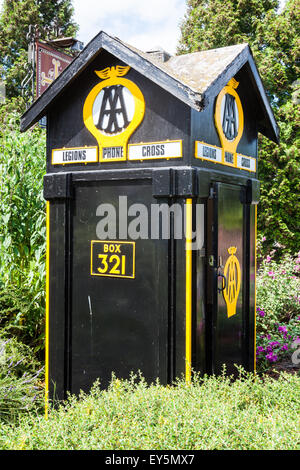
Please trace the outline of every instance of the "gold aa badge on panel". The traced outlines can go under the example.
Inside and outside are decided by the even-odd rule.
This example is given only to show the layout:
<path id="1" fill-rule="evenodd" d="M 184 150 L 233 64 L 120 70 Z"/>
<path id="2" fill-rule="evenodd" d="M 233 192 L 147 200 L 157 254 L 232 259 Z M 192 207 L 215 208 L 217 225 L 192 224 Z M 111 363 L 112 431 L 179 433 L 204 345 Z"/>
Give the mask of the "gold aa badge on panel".
<path id="1" fill-rule="evenodd" d="M 95 72 L 103 81 L 96 85 L 89 93 L 85 101 L 83 109 L 83 120 L 86 127 L 97 140 L 99 147 L 100 162 L 122 161 L 127 159 L 127 145 L 129 137 L 140 124 L 143 119 L 145 111 L 145 101 L 142 93 L 135 83 L 123 77 L 128 73 L 131 67 L 117 65 Z"/>
<path id="2" fill-rule="evenodd" d="M 230 256 L 229 256 L 226 262 L 224 269 L 224 276 L 226 279 L 226 286 L 223 291 L 223 295 L 227 308 L 227 314 L 228 318 L 236 314 L 236 307 L 241 284 L 241 273 L 240 264 L 237 257 L 235 255 L 237 251 L 237 247 L 231 247 L 227 249 Z"/>
<path id="3" fill-rule="evenodd" d="M 242 136 L 244 127 L 244 117 L 242 105 L 238 94 L 236 90 L 239 85 L 239 83 L 233 77 L 222 90 L 217 97 L 215 111 L 215 122 L 221 143 L 222 147 L 222 163 L 229 166 L 237 167 L 237 154 L 236 152 L 237 146 Z"/>

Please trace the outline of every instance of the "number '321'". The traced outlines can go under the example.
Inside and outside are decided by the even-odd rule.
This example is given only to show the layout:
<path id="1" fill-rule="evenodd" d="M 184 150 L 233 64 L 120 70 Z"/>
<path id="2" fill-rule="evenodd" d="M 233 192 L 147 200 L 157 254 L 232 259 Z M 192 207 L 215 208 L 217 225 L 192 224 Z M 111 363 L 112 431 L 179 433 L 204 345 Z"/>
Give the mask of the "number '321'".
<path id="1" fill-rule="evenodd" d="M 118 275 L 125 275 L 126 265 L 126 256 L 124 255 L 119 256 L 115 254 L 110 255 L 106 254 L 98 254 L 98 258 L 100 259 L 100 266 L 97 267 L 98 272 L 102 274 L 106 273 Z"/>

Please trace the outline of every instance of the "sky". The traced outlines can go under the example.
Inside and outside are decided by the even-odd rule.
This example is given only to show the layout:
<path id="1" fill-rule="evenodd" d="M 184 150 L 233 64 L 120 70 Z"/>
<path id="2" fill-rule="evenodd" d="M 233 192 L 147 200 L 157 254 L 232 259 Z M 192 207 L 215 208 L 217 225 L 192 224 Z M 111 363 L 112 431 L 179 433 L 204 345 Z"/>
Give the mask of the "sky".
<path id="1" fill-rule="evenodd" d="M 133 46 L 145 51 L 154 49 L 160 46 L 168 52 L 174 55 L 180 35 L 179 23 L 183 19 L 186 9 L 186 0 L 73 0 L 73 4 L 75 9 L 75 21 L 79 24 L 80 28 L 77 38 L 86 44 L 101 30 L 102 30 L 113 36 L 117 37 Z"/>
<path id="2" fill-rule="evenodd" d="M 186 11 L 186 0 L 73 0 L 73 4 L 75 11 L 74 20 L 79 25 L 80 29 L 77 35 L 77 39 L 81 40 L 85 45 L 102 30 L 143 51 L 153 50 L 159 46 L 172 54 L 176 53 L 176 48 L 180 35 L 179 23 L 183 18 Z M 0 0 L 0 9 L 4 1 Z"/>
<path id="3" fill-rule="evenodd" d="M 80 40 L 86 45 L 98 32 L 102 30 L 143 51 L 148 51 L 161 47 L 171 54 L 175 54 L 177 45 L 180 37 L 180 23 L 183 19 L 186 11 L 186 0 L 73 0 L 75 12 L 74 19 L 80 28 L 76 38 Z M 280 0 L 281 7 L 285 2 L 285 0 Z M 0 0 L 0 9 L 4 1 Z"/>

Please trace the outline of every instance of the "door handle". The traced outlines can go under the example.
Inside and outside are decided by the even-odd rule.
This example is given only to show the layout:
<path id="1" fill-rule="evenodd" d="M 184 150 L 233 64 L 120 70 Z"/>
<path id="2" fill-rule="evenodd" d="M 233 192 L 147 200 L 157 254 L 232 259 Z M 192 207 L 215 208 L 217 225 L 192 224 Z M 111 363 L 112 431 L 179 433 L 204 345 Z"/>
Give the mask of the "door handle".
<path id="1" fill-rule="evenodd" d="M 222 279 L 222 286 L 220 289 L 218 286 L 217 290 L 218 288 L 218 293 L 219 293 L 223 292 L 226 288 L 226 277 L 219 271 L 217 274 L 217 278 L 221 277 Z"/>

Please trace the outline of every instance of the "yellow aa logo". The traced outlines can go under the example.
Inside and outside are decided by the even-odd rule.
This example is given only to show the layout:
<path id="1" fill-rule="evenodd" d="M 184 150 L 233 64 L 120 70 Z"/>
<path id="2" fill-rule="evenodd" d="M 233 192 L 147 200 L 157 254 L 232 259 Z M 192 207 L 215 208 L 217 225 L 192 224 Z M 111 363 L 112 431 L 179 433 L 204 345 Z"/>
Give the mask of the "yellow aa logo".
<path id="1" fill-rule="evenodd" d="M 218 132 L 222 147 L 222 162 L 223 164 L 235 167 L 237 166 L 237 154 L 236 152 L 237 146 L 242 136 L 244 127 L 244 116 L 241 101 L 236 90 L 240 84 L 233 77 L 222 90 L 217 97 L 215 111 L 215 124 Z"/>
<path id="2" fill-rule="evenodd" d="M 226 279 L 226 287 L 223 291 L 224 298 L 227 308 L 227 314 L 228 318 L 236 314 L 236 306 L 241 284 L 241 272 L 240 265 L 238 259 L 235 255 L 237 248 L 235 247 L 228 248 L 228 252 L 230 255 L 226 262 L 224 270 L 224 275 Z"/>
<path id="3" fill-rule="evenodd" d="M 83 120 L 85 125 L 89 131 L 97 140 L 99 147 L 100 162 L 110 161 L 127 160 L 127 143 L 129 138 L 142 121 L 144 116 L 145 108 L 145 101 L 142 93 L 135 83 L 123 77 L 129 72 L 130 67 L 117 65 L 95 72 L 102 81 L 92 88 L 85 101 L 83 108 Z"/>

